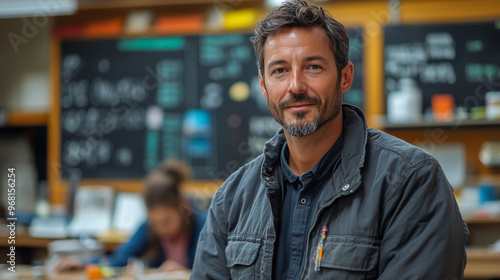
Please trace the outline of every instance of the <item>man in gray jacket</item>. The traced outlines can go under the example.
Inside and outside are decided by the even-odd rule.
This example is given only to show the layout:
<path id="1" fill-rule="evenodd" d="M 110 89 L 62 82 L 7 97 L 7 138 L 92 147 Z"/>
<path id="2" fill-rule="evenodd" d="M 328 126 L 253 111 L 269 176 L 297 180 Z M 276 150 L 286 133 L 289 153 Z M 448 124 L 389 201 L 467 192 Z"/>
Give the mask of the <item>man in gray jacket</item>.
<path id="1" fill-rule="evenodd" d="M 341 104 L 341 96 L 349 90 L 353 77 L 353 66 L 348 57 L 349 41 L 345 28 L 321 9 L 302 1 L 292 0 L 274 10 L 257 24 L 253 41 L 258 60 L 260 84 L 272 115 L 283 127 L 265 146 L 263 154 L 231 175 L 214 196 L 205 226 L 200 235 L 191 279 L 336 279 L 462 279 L 466 260 L 464 245 L 468 236 L 468 230 L 460 215 L 451 187 L 437 161 L 422 150 L 387 134 L 367 127 L 363 113 L 355 107 Z"/>

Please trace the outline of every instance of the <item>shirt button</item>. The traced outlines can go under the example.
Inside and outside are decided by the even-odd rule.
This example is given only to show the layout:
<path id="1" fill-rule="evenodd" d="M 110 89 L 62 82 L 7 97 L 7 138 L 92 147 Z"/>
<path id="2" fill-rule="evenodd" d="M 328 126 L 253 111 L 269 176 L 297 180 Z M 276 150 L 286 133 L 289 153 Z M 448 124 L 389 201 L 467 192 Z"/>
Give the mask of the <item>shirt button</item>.
<path id="1" fill-rule="evenodd" d="M 303 197 L 300 201 L 300 203 L 304 205 L 305 204 L 307 203 L 307 200 L 304 198 Z"/>
<path id="2" fill-rule="evenodd" d="M 347 184 L 343 186 L 342 189 L 344 191 L 348 190 L 350 186 L 350 184 Z"/>

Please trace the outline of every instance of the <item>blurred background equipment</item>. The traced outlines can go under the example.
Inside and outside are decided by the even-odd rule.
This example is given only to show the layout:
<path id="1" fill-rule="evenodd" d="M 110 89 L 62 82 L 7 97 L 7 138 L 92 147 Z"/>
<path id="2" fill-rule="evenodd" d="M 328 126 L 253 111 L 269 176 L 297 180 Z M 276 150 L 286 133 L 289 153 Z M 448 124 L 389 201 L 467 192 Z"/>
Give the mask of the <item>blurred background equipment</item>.
<path id="1" fill-rule="evenodd" d="M 410 78 L 403 78 L 399 80 L 399 90 L 389 92 L 387 99 L 387 119 L 393 123 L 404 123 L 419 122 L 422 117 L 422 92 L 417 86 L 415 81 Z"/>
<path id="2" fill-rule="evenodd" d="M 479 155 L 479 157 L 482 163 L 486 166 L 496 167 L 500 166 L 500 141 L 486 141 L 488 142 L 483 142 Z"/>
<path id="3" fill-rule="evenodd" d="M 491 91 L 486 93 L 486 117 L 489 119 L 500 119 L 500 91 Z"/>
<path id="4" fill-rule="evenodd" d="M 14 167 L 15 171 L 16 214 L 21 221 L 29 222 L 30 213 L 34 214 L 37 194 L 37 180 L 38 176 L 34 162 L 35 162 L 33 150 L 29 140 L 21 135 L 13 134 L 9 135 L 5 135 L 0 138 L 0 170 L 4 171 L 0 173 L 0 195 L 3 205 L 8 205 L 8 190 L 7 169 Z M 26 213 L 28 216 L 24 218 Z"/>
<path id="5" fill-rule="evenodd" d="M 113 188 L 106 186 L 94 186 L 90 187 L 86 186 L 80 186 L 77 191 L 75 197 L 75 210 L 73 218 L 68 226 L 70 236 L 79 236 L 83 234 L 93 236 L 99 233 L 109 230 L 111 227 L 115 194 Z"/>
<path id="6" fill-rule="evenodd" d="M 54 265 L 57 263 L 58 259 L 65 257 L 71 257 L 75 258 L 79 260 L 83 263 L 89 263 L 97 261 L 101 259 L 104 255 L 104 248 L 102 244 L 94 239 L 87 237 L 83 237 L 79 239 L 58 240 L 52 242 L 48 244 L 48 270 L 53 273 L 54 269 Z"/>

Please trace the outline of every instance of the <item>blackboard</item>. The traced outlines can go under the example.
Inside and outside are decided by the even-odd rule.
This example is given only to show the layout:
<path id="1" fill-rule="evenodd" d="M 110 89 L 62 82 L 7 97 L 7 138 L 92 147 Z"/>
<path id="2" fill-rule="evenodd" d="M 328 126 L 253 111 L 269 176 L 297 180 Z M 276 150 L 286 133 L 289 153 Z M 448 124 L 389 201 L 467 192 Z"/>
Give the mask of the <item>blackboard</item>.
<path id="1" fill-rule="evenodd" d="M 428 109 L 431 105 L 431 97 L 435 94 L 450 93 L 455 97 L 456 106 L 462 106 L 468 108 L 485 105 L 485 94 L 489 91 L 500 90 L 500 22 L 481 22 L 477 23 L 444 24 L 434 25 L 414 25 L 388 26 L 384 28 L 385 84 L 385 94 L 397 89 L 397 81 L 401 78 L 411 78 L 415 80 L 422 91 L 424 100 L 423 109 Z"/>
<path id="2" fill-rule="evenodd" d="M 78 170 L 85 179 L 140 179 L 164 158 L 178 158 L 187 162 L 194 170 L 195 179 L 224 179 L 242 165 L 261 153 L 263 145 L 280 127 L 269 114 L 267 100 L 262 97 L 259 85 L 255 56 L 249 34 L 226 34 L 216 35 L 86 40 L 69 40 L 61 42 L 61 120 L 61 162 L 64 170 Z M 353 99 L 362 105 L 362 84 L 360 78 L 356 87 L 350 90 L 356 94 L 356 88 L 361 92 L 361 96 Z M 356 56 L 361 65 L 360 51 Z"/>
<path id="3" fill-rule="evenodd" d="M 363 70 L 364 69 L 363 62 L 363 49 L 364 45 L 363 36 L 363 30 L 360 28 L 354 28 L 348 29 L 349 41 L 349 57 L 350 61 L 354 64 L 354 73 L 353 82 L 351 86 L 350 90 L 343 95 L 343 103 L 351 104 L 356 106 L 363 110 L 364 108 L 364 98 L 363 77 L 364 79 Z"/>

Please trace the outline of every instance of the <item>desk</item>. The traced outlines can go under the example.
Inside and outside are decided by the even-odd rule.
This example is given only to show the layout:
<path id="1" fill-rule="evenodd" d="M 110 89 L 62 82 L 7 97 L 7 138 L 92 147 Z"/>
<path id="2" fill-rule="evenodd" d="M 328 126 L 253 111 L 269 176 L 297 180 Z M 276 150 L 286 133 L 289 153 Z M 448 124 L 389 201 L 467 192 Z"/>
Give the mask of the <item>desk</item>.
<path id="1" fill-rule="evenodd" d="M 500 278 L 500 253 L 492 253 L 485 249 L 468 248 L 467 253 L 468 258 L 465 273 L 465 278 L 487 279 L 490 278 Z M 26 237 L 23 241 L 23 246 L 29 246 L 41 248 L 45 248 L 44 245 L 56 239 L 48 239 L 30 238 Z M 59 274 L 56 278 L 47 278 L 50 280 L 69 280 L 86 279 L 84 275 L 80 273 Z M 33 278 L 28 268 L 29 267 L 19 266 L 17 267 L 23 267 L 23 271 L 16 275 L 22 276 L 22 274 L 30 276 L 26 278 L 5 278 L 7 279 L 31 279 Z M 1 244 L 0 246 L 6 246 L 5 244 Z M 7 270 L 2 268 L 2 272 Z M 2 277 L 0 277 L 0 279 L 5 279 Z"/>
<path id="2" fill-rule="evenodd" d="M 58 240 L 62 240 L 55 238 L 41 238 L 33 237 L 26 233 L 17 233 L 16 236 L 16 242 L 15 246 L 18 247 L 41 248 L 46 249 L 49 243 Z M 104 247 L 106 252 L 110 252 L 114 251 L 116 247 L 117 247 L 122 243 L 114 242 L 103 242 Z M 8 236 L 0 235 L 0 247 L 6 247 L 11 246 L 6 242 L 2 242 Z"/>
<path id="3" fill-rule="evenodd" d="M 61 239 L 49 238 L 37 238 L 31 236 L 27 233 L 17 233 L 15 246 L 16 246 L 17 264 L 30 264 L 34 261 L 40 261 L 48 258 L 48 254 L 47 246 L 50 242 L 55 241 Z M 8 253 L 8 249 L 11 245 L 7 241 L 6 236 L 0 231 L 0 264 L 4 264 L 7 259 L 6 254 Z M 122 243 L 114 242 L 108 242 L 103 242 L 105 253 L 111 253 Z"/>
<path id="4" fill-rule="evenodd" d="M 482 278 L 484 279 L 500 277 L 500 253 L 489 253 L 481 249 L 468 249 L 468 263 L 465 272 L 465 278 Z M 24 280 L 33 279 L 34 278 L 29 266 L 23 265 L 16 266 L 16 272 L 14 273 L 7 271 L 7 266 L 0 266 L 0 279 Z M 47 280 L 87 280 L 87 279 L 83 271 L 77 271 L 75 272 L 66 272 L 44 278 Z M 125 280 L 131 280 L 134 278 L 129 276 L 125 276 L 118 279 Z"/>
<path id="5" fill-rule="evenodd" d="M 0 279 L 19 280 L 29 280 L 38 279 L 34 277 L 30 266 L 25 265 L 16 266 L 16 272 L 14 273 L 7 270 L 7 266 L 0 266 Z M 65 272 L 39 279 L 50 280 L 87 280 L 87 278 L 84 271 L 75 271 L 71 272 Z M 182 280 L 189 280 L 190 272 L 181 273 L 173 272 L 173 276 L 169 276 L 166 273 L 161 279 Z M 130 280 L 137 279 L 132 276 L 128 275 L 117 278 L 112 278 L 118 280 Z M 156 277 L 153 279 L 159 279 L 161 278 Z M 141 280 L 141 277 L 137 278 Z M 147 274 L 144 276 L 147 277 Z"/>
<path id="6" fill-rule="evenodd" d="M 467 258 L 468 256 L 467 265 L 465 271 L 465 278 L 481 278 L 485 279 L 492 278 L 500 278 L 500 253 L 495 253 L 491 252 L 486 249 L 482 249 L 468 248 L 467 251 Z"/>

